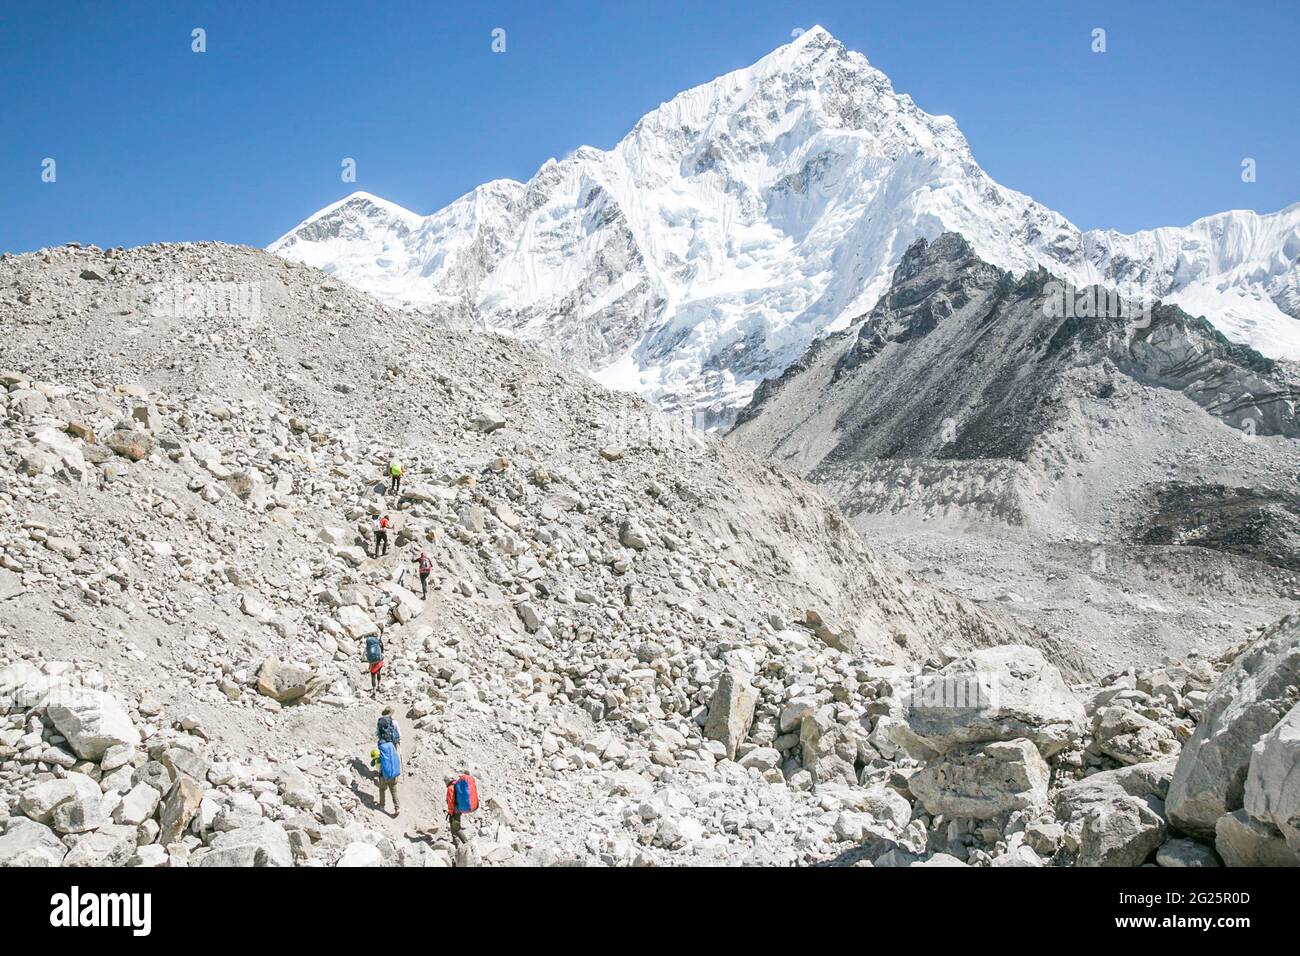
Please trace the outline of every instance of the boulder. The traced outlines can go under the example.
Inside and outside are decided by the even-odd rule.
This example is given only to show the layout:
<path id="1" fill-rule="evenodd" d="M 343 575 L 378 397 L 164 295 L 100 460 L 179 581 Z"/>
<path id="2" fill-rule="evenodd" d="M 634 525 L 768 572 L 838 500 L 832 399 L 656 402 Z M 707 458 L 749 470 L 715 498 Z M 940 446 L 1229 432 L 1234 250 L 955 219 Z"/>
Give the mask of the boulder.
<path id="1" fill-rule="evenodd" d="M 1212 849 L 1195 841 L 1184 839 L 1172 839 L 1160 847 L 1156 856 L 1157 866 L 1175 868 L 1200 868 L 1221 866 L 1218 858 Z"/>
<path id="2" fill-rule="evenodd" d="M 104 444 L 115 453 L 131 461 L 140 461 L 149 456 L 156 446 L 156 439 L 147 432 L 127 429 L 116 429 L 107 436 Z"/>
<path id="3" fill-rule="evenodd" d="M 49 827 L 30 819 L 18 818 L 11 821 L 0 838 L 0 868 L 11 867 L 52 867 L 61 865 L 69 850 Z"/>
<path id="4" fill-rule="evenodd" d="M 1240 809 L 1224 815 L 1216 822 L 1215 835 L 1215 849 L 1227 866 L 1272 867 L 1292 867 L 1300 865 L 1296 855 L 1287 845 L 1280 832 L 1268 824 L 1252 819 L 1245 809 Z"/>
<path id="5" fill-rule="evenodd" d="M 288 867 L 293 865 L 291 843 L 287 832 L 281 824 L 268 820 L 261 820 L 255 824 L 219 833 L 213 839 L 208 852 L 195 864 L 204 867 Z"/>
<path id="6" fill-rule="evenodd" d="M 1292 851 L 1300 858 L 1300 704 L 1296 704 L 1253 748 L 1244 794 L 1244 808 L 1253 819 L 1273 826 L 1279 831 Z"/>
<path id="7" fill-rule="evenodd" d="M 800 725 L 799 739 L 803 766 L 810 774 L 813 782 L 819 786 L 836 782 L 851 785 L 858 783 L 857 765 L 865 739 L 860 742 L 852 729 L 833 720 L 828 708 L 804 717 Z"/>
<path id="8" fill-rule="evenodd" d="M 956 747 L 934 760 L 910 778 L 909 788 L 930 813 L 951 818 L 988 819 L 1013 810 L 1041 808 L 1046 805 L 1050 771 L 1035 745 L 1026 738 L 982 744 L 969 744 Z"/>
<path id="9" fill-rule="evenodd" d="M 134 855 L 137 845 L 137 827 L 108 824 L 79 838 L 64 860 L 62 865 L 70 867 L 110 867 L 125 866 Z"/>
<path id="10" fill-rule="evenodd" d="M 166 846 L 176 841 L 186 830 L 200 806 L 203 796 L 203 788 L 199 783 L 187 777 L 181 777 L 173 786 L 165 799 L 160 819 L 161 827 L 159 842 Z"/>
<path id="11" fill-rule="evenodd" d="M 805 609 L 805 624 L 824 644 L 847 653 L 854 653 L 857 645 L 857 637 L 852 628 L 831 620 L 825 611 L 815 609 Z"/>
<path id="12" fill-rule="evenodd" d="M 337 619 L 348 637 L 355 640 L 359 640 L 379 633 L 378 625 L 359 605 L 349 604 L 339 608 L 336 614 Z"/>
<path id="13" fill-rule="evenodd" d="M 499 412 L 490 408 L 484 408 L 475 413 L 470 420 L 470 425 L 475 431 L 485 434 L 489 434 L 504 427 L 506 423 L 505 417 Z"/>
<path id="14" fill-rule="evenodd" d="M 110 694 L 84 687 L 57 687 L 52 689 L 45 702 L 46 713 L 72 749 L 82 759 L 98 761 L 110 747 L 122 745 L 135 747 L 141 743 L 140 734 L 118 700 Z"/>
<path id="15" fill-rule="evenodd" d="M 381 852 L 377 847 L 367 843 L 357 842 L 348 845 L 335 866 L 342 867 L 377 867 L 383 865 L 383 857 Z"/>
<path id="16" fill-rule="evenodd" d="M 707 718 L 704 728 L 704 737 L 722 742 L 725 747 L 728 758 L 734 759 L 737 748 L 746 737 L 753 719 L 758 694 L 749 682 L 748 674 L 734 667 L 723 671 L 711 699 Z"/>
<path id="17" fill-rule="evenodd" d="M 1160 724 L 1122 706 L 1108 706 L 1100 709 L 1095 716 L 1093 734 L 1098 750 L 1123 764 L 1133 764 L 1178 755 L 1182 747 L 1171 731 Z"/>
<path id="18" fill-rule="evenodd" d="M 273 657 L 267 657 L 258 670 L 256 689 L 260 694 L 270 697 L 280 703 L 291 703 L 307 695 L 313 675 L 312 669 L 303 664 L 285 662 Z"/>
<path id="19" fill-rule="evenodd" d="M 631 520 L 627 520 L 620 525 L 619 540 L 623 546 L 639 551 L 649 547 L 649 537 L 645 529 Z"/>
<path id="20" fill-rule="evenodd" d="M 19 810 L 34 821 L 47 825 L 53 821 L 55 810 L 64 803 L 71 802 L 98 801 L 102 795 L 100 787 L 94 780 L 82 773 L 72 773 L 61 779 L 49 780 L 35 785 L 23 793 L 19 801 Z"/>
<path id="21" fill-rule="evenodd" d="M 982 649 L 917 679 L 907 704 L 908 748 L 917 759 L 938 755 L 957 745 L 1024 738 L 1033 742 L 1045 758 L 1062 751 L 1084 734 L 1086 717 L 1082 704 L 1074 697 L 1055 666 L 1049 664 L 1038 649 L 1020 645 L 1006 645 Z"/>
<path id="22" fill-rule="evenodd" d="M 868 814 L 878 823 L 891 825 L 901 830 L 908 825 L 912 816 L 912 805 L 907 799 L 895 790 L 885 786 L 877 786 L 866 788 L 852 788 L 842 802 L 847 806 Z"/>
<path id="23" fill-rule="evenodd" d="M 1067 832 L 1074 833 L 1077 844 L 1076 865 L 1088 867 L 1139 866 L 1164 842 L 1168 830 L 1164 815 L 1164 799 L 1174 770 L 1175 758 L 1168 758 L 1095 774 L 1065 786 L 1053 797 L 1057 817 L 1065 821 Z"/>
<path id="24" fill-rule="evenodd" d="M 137 826 L 153 816 L 159 805 L 161 799 L 157 789 L 144 782 L 135 785 L 123 798 L 121 802 L 113 811 L 114 822 L 125 825 Z"/>
<path id="25" fill-rule="evenodd" d="M 1200 723 L 1182 750 L 1169 792 L 1168 809 L 1170 821 L 1187 833 L 1209 839 L 1214 836 L 1219 818 L 1243 807 L 1245 785 L 1255 744 L 1265 737 L 1292 709 L 1300 682 L 1300 616 L 1292 615 L 1271 626 L 1225 669 L 1209 694 Z"/>

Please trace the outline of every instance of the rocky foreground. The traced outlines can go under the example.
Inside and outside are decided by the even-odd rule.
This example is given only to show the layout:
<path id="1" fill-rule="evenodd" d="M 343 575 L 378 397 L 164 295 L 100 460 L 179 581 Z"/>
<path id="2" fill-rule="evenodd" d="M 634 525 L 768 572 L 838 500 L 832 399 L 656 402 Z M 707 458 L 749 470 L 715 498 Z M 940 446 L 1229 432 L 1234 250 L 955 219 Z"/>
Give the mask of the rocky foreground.
<path id="1" fill-rule="evenodd" d="M 4 413 L 0 450 L 0 865 L 417 865 L 532 864 L 1216 865 L 1297 863 L 1300 619 L 1285 618 L 1241 648 L 1081 683 L 1049 638 L 882 565 L 816 490 L 500 338 L 438 328 L 385 308 L 318 273 L 251 250 L 206 244 L 119 250 L 67 248 L 0 260 Z M 392 704 L 404 730 L 400 816 L 378 810 L 367 758 L 380 705 Z M 453 844 L 439 809 L 444 773 L 470 768 L 485 800 L 463 843 Z M 244 305 L 173 312 L 168 283 L 232 285 Z M 371 698 L 360 648 L 376 632 L 388 648 L 383 689 Z M 392 551 L 376 559 L 369 528 L 385 512 L 398 524 Z M 413 561 L 422 548 L 436 564 L 428 599 L 421 598 Z M 394 452 L 409 466 L 400 495 L 379 477 Z"/>

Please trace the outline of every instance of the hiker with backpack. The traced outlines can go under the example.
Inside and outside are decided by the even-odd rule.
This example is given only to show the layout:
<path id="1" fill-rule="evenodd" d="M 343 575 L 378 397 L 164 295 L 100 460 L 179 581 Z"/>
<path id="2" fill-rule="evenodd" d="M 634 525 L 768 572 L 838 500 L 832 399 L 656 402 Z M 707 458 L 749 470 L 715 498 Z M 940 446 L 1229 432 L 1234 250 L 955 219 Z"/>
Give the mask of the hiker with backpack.
<path id="1" fill-rule="evenodd" d="M 419 579 L 422 591 L 422 600 L 427 600 L 428 578 L 432 569 L 432 563 L 425 550 L 421 550 L 417 559 L 417 563 Z"/>
<path id="2" fill-rule="evenodd" d="M 392 526 L 389 516 L 385 514 L 375 520 L 375 558 L 381 557 L 381 554 L 387 554 L 389 545 L 388 538 L 388 533 Z"/>
<path id="3" fill-rule="evenodd" d="M 389 464 L 389 474 L 391 479 L 390 486 L 390 493 L 399 493 L 401 481 L 404 474 L 404 466 L 398 457 L 394 455 Z"/>
<path id="4" fill-rule="evenodd" d="M 372 697 L 377 695 L 380 688 L 380 677 L 384 662 L 384 650 L 381 638 L 376 634 L 367 637 L 365 644 L 365 658 L 368 664 L 371 681 L 371 691 Z"/>
<path id="5" fill-rule="evenodd" d="M 380 717 L 377 722 L 376 734 L 379 743 L 389 742 L 395 745 L 400 745 L 401 741 L 400 729 L 393 715 L 392 706 L 385 706 Z"/>
<path id="6" fill-rule="evenodd" d="M 379 792 L 379 810 L 385 811 L 386 795 L 391 792 L 394 806 L 393 816 L 400 815 L 400 806 L 397 785 L 401 772 L 400 756 L 394 743 L 390 741 L 381 741 L 378 746 L 378 771 L 377 776 Z"/>
<path id="7" fill-rule="evenodd" d="M 462 843 L 465 838 L 462 831 L 462 818 L 464 814 L 477 811 L 479 803 L 476 782 L 473 776 L 467 772 L 463 772 L 458 775 L 453 773 L 445 776 L 447 784 L 446 799 L 449 829 L 454 843 Z"/>

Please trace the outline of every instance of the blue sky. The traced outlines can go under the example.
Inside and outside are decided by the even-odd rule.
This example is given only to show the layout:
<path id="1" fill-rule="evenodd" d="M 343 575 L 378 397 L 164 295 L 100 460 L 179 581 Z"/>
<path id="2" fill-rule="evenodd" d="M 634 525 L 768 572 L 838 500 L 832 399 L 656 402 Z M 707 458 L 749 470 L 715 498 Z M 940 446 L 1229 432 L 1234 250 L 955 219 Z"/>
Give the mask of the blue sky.
<path id="1" fill-rule="evenodd" d="M 427 214 L 491 177 L 528 178 L 549 156 L 562 157 L 580 144 L 609 148 L 646 112 L 681 90 L 753 61 L 790 38 L 792 29 L 820 23 L 883 70 L 925 110 L 956 117 L 981 165 L 996 179 L 1059 210 L 1081 226 L 1134 229 L 1177 224 L 1232 207 L 1272 211 L 1300 200 L 1300 75 L 1295 60 L 1300 4 L 1292 2 L 918 2 L 566 3 L 250 2 L 137 2 L 0 3 L 0 250 L 22 251 L 73 240 L 108 246 L 207 238 L 264 246 L 322 206 L 360 188 Z M 339 180 L 343 157 L 357 160 L 357 183 Z M 191 52 L 191 29 L 206 29 L 207 53 Z M 1256 160 L 1257 182 L 1241 182 L 1242 158 Z M 1106 29 L 1107 52 L 1091 52 L 1091 32 Z M 42 160 L 56 159 L 56 182 L 41 182 Z M 505 54 L 490 49 L 494 28 L 506 30 Z"/>

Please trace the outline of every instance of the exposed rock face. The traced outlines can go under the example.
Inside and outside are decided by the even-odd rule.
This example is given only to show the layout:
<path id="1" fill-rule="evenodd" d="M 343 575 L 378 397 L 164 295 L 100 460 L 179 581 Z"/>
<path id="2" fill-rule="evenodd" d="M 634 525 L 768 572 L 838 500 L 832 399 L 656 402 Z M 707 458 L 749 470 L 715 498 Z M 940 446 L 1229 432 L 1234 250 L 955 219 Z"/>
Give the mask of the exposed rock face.
<path id="1" fill-rule="evenodd" d="M 1003 646 L 978 651 L 916 681 L 910 699 L 906 722 L 922 753 L 927 749 L 938 755 L 959 744 L 1027 738 L 1038 747 L 1043 756 L 1052 756 L 1082 735 L 1086 717 L 1082 704 L 1073 696 L 1056 667 L 1049 663 L 1038 649 L 1021 646 Z"/>
<path id="2" fill-rule="evenodd" d="M 1046 272 L 1008 273 L 981 260 L 963 237 L 950 233 L 910 247 L 874 309 L 816 343 L 784 373 L 761 384 L 726 440 L 792 469 L 824 489 L 864 533 L 950 584 L 959 584 L 1033 626 L 1049 625 L 1057 644 L 1053 658 L 1070 679 L 1132 653 L 1110 636 L 1122 632 L 1150 654 L 1138 664 L 1185 656 L 1203 625 L 1196 581 L 1223 574 L 1262 581 L 1213 596 L 1214 612 L 1235 624 L 1230 643 L 1295 608 L 1294 571 L 1300 567 L 1300 500 L 1292 477 L 1300 473 L 1300 365 L 1269 359 L 1222 337 L 1204 320 L 1164 302 L 1147 308 L 1100 286 L 1074 289 Z M 1124 588 L 1150 594 L 1150 601 L 1128 601 Z"/>
<path id="3" fill-rule="evenodd" d="M 1271 732 L 1297 703 L 1296 696 L 1300 691 L 1300 618 L 1290 616 L 1276 623 L 1234 661 L 1211 691 L 1198 727 L 1182 751 L 1169 793 L 1169 817 L 1175 825 L 1191 833 L 1207 837 L 1214 835 L 1219 817 L 1242 808 L 1246 782 L 1255 744 Z"/>

